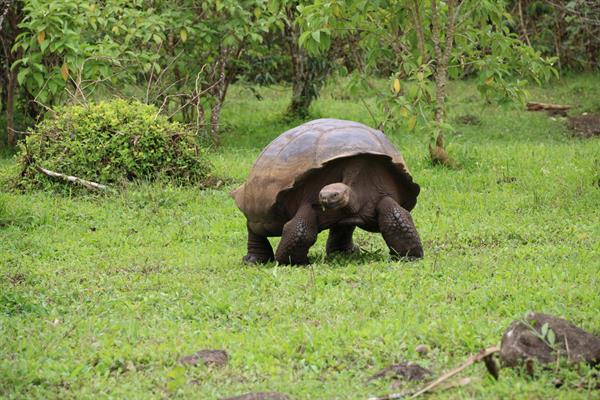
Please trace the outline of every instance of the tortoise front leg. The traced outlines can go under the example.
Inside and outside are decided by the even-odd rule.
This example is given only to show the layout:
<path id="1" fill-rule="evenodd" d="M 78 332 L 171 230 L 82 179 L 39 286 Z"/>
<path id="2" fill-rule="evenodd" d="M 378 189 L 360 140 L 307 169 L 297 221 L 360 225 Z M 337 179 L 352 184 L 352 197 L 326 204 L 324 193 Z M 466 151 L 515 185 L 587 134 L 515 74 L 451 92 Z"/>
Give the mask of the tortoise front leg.
<path id="1" fill-rule="evenodd" d="M 253 264 L 266 263 L 274 260 L 273 250 L 270 243 L 266 237 L 257 234 L 253 232 L 248 225 L 248 245 L 247 243 L 248 253 L 243 258 L 243 262 L 247 264 Z"/>
<path id="2" fill-rule="evenodd" d="M 333 254 L 337 252 L 350 254 L 359 251 L 358 247 L 353 243 L 352 236 L 356 226 L 338 226 L 330 228 L 329 234 L 326 246 L 326 251 L 328 256 Z"/>
<path id="3" fill-rule="evenodd" d="M 390 250 L 390 254 L 395 257 L 405 257 L 411 259 L 423 258 L 423 250 L 419 236 L 409 211 L 403 208 L 394 200 L 390 197 L 385 197 L 377 204 L 378 221 L 379 229 Z"/>
<path id="4" fill-rule="evenodd" d="M 281 264 L 295 264 L 304 265 L 309 263 L 308 254 L 308 250 L 316 241 L 318 230 L 317 218 L 315 213 L 310 204 L 307 203 L 301 206 L 294 217 L 284 225 L 281 240 L 276 250 L 275 259 Z"/>

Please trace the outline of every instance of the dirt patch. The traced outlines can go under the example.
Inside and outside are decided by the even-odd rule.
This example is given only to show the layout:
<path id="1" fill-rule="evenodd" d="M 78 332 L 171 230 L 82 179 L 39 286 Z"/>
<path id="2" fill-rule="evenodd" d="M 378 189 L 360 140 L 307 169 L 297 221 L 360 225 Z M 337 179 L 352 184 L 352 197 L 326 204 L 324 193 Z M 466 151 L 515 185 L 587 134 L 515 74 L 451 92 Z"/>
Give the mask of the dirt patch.
<path id="1" fill-rule="evenodd" d="M 512 323 L 502 338 L 500 356 L 503 366 L 512 367 L 525 364 L 528 371 L 532 368 L 531 364 L 533 360 L 543 364 L 554 363 L 559 355 L 574 363 L 583 362 L 595 365 L 600 363 L 600 338 L 583 330 L 563 319 L 540 313 L 531 313 L 523 320 L 518 320 Z"/>
<path id="2" fill-rule="evenodd" d="M 481 125 L 481 122 L 482 123 L 480 118 L 474 115 L 470 114 L 464 114 L 464 115 L 457 116 L 455 120 L 458 124 L 465 125 Z"/>
<path id="3" fill-rule="evenodd" d="M 23 273 L 17 272 L 16 273 L 7 275 L 6 280 L 12 284 L 14 286 L 20 285 L 26 281 L 26 277 Z"/>
<path id="4" fill-rule="evenodd" d="M 227 352 L 223 350 L 212 350 L 204 349 L 206 350 L 201 350 L 191 355 L 185 356 L 179 359 L 179 363 L 184 365 L 195 366 L 201 362 L 207 366 L 223 367 L 227 364 L 229 360 L 229 356 Z"/>
<path id="5" fill-rule="evenodd" d="M 408 362 L 406 363 L 394 364 L 387 367 L 370 377 L 367 382 L 383 378 L 391 378 L 398 380 L 421 381 L 433 375 L 431 371 L 415 363 Z"/>
<path id="6" fill-rule="evenodd" d="M 273 392 L 259 392 L 255 393 L 248 393 L 232 397 L 223 398 L 220 400 L 290 400 L 291 398 L 287 395 L 281 393 Z"/>
<path id="7" fill-rule="evenodd" d="M 517 181 L 517 178 L 513 176 L 502 176 L 502 177 L 498 179 L 496 183 L 499 184 L 508 184 L 513 183 Z"/>
<path id="8" fill-rule="evenodd" d="M 596 136 L 600 136 L 600 115 L 580 115 L 582 116 L 570 117 L 568 119 L 568 124 L 569 128 L 573 131 L 574 135 L 577 136 L 588 138 Z"/>

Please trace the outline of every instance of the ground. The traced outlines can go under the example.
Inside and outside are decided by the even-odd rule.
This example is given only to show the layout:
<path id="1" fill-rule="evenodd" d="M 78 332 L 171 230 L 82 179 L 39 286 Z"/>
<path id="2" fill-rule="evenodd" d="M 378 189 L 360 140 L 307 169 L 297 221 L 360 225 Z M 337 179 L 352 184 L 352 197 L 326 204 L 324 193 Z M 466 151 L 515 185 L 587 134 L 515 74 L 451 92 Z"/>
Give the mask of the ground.
<path id="1" fill-rule="evenodd" d="M 154 185 L 134 185 L 119 195 L 99 198 L 38 193 L 20 194 L 6 188 L 0 189 L 0 398 L 217 398 L 253 391 L 280 391 L 299 399 L 362 399 L 391 391 L 389 379 L 367 381 L 371 375 L 393 363 L 416 361 L 439 376 L 485 346 L 497 344 L 508 325 L 531 310 L 562 316 L 589 331 L 600 334 L 600 138 L 574 139 L 563 118 L 482 103 L 471 82 L 450 85 L 451 120 L 457 132 L 447 136 L 449 152 L 462 164 L 462 169 L 451 170 L 429 164 L 426 133 L 386 132 L 403 154 L 423 192 L 412 215 L 422 237 L 426 257 L 411 263 L 390 261 L 381 236 L 360 232 L 355 237 L 363 252 L 359 257 L 325 259 L 324 233 L 309 254 L 315 262 L 310 267 L 246 266 L 240 262 L 245 252 L 245 220 L 227 193 L 242 182 L 259 151 L 275 136 L 301 121 L 283 121 L 290 89 L 277 87 L 258 89 L 264 99 L 259 101 L 243 87 L 233 87 L 224 112 L 224 146 L 209 153 L 218 175 L 232 181 L 219 189 L 202 190 Z M 470 385 L 438 393 L 432 398 L 588 398 L 600 395 L 590 391 L 591 371 L 583 366 L 577 374 L 561 370 L 568 384 L 557 390 L 552 383 L 554 372 L 540 372 L 536 380 L 503 369 L 499 382 L 486 376 L 484 365 L 476 365 L 462 375 L 482 377 Z M 576 104 L 576 112 L 599 113 L 600 78 L 580 75 L 531 90 L 533 100 Z M 312 109 L 313 117 L 335 117 L 373 123 L 359 101 L 338 99 L 339 88 L 331 85 Z M 179 367 L 176 360 L 202 349 L 226 349 L 231 358 L 224 368 Z M 14 170 L 14 161 L 9 156 L 0 160 L 0 177 Z M 415 351 L 420 344 L 431 350 L 424 356 Z"/>

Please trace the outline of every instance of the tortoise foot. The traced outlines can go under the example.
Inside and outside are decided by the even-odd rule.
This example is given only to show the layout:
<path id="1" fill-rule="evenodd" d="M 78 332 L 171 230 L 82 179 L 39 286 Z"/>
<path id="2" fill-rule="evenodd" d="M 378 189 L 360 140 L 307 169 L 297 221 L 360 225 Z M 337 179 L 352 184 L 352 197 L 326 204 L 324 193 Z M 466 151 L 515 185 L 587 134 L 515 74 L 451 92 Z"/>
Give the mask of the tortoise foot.
<path id="1" fill-rule="evenodd" d="M 358 245 L 353 244 L 352 246 L 344 248 L 338 248 L 328 249 L 327 255 L 329 256 L 342 255 L 352 255 L 360 253 L 360 249 Z"/>
<path id="2" fill-rule="evenodd" d="M 273 257 L 264 256 L 251 254 L 246 254 L 242 259 L 243 263 L 249 265 L 264 264 L 275 260 Z"/>
<path id="3" fill-rule="evenodd" d="M 290 257 L 286 259 L 277 259 L 278 263 L 282 265 L 286 265 L 303 266 L 309 265 L 311 263 L 308 257 Z"/>
<path id="4" fill-rule="evenodd" d="M 423 258 L 424 256 L 422 248 L 414 248 L 416 249 L 412 249 L 409 253 L 402 255 L 394 251 L 390 251 L 390 255 L 393 260 L 404 261 L 417 261 Z"/>

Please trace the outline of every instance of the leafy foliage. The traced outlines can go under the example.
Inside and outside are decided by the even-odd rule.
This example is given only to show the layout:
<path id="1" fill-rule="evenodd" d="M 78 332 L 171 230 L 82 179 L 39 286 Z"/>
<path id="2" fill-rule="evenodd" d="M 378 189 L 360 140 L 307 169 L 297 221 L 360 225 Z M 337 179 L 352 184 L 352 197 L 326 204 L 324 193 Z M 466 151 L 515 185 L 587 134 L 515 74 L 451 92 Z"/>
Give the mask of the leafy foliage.
<path id="1" fill-rule="evenodd" d="M 153 180 L 165 176 L 178 183 L 197 183 L 206 178 L 211 168 L 195 140 L 195 136 L 178 123 L 168 122 L 165 117 L 159 116 L 155 107 L 125 100 L 115 100 L 86 106 L 68 106 L 59 109 L 55 117 L 46 119 L 35 128 L 20 147 L 20 162 L 23 171 L 21 184 L 27 186 L 45 186 L 50 181 L 36 170 L 38 166 L 65 174 L 103 183 L 116 183 L 136 179 Z"/>
<path id="2" fill-rule="evenodd" d="M 13 65 L 20 68 L 18 79 L 36 101 L 46 107 L 63 104 L 69 98 L 84 101 L 91 96 L 98 96 L 98 91 L 103 89 L 132 96 L 146 103 L 154 104 L 170 115 L 180 113 L 186 122 L 195 121 L 198 129 L 208 129 L 218 143 L 218 126 L 220 110 L 228 87 L 235 77 L 240 58 L 245 51 L 262 43 L 262 35 L 274 18 L 264 11 L 266 6 L 264 0 L 210 0 L 206 1 L 186 0 L 171 1 L 123 0 L 110 0 L 103 2 L 87 2 L 26 0 L 24 7 L 25 18 L 20 25 L 22 31 L 14 47 L 22 50 L 23 56 Z M 131 87 L 144 89 L 127 93 L 123 90 Z"/>
<path id="3" fill-rule="evenodd" d="M 529 79 L 538 82 L 549 79 L 554 71 L 551 67 L 552 60 L 542 58 L 540 52 L 523 44 L 510 30 L 511 16 L 505 12 L 503 3 L 492 1 L 481 2 L 468 0 L 458 1 L 454 23 L 449 23 L 450 16 L 448 3 L 435 0 L 425 2 L 388 0 L 343 2 L 336 0 L 318 0 L 313 5 L 302 7 L 305 31 L 302 35 L 301 42 L 311 52 L 321 52 L 329 48 L 331 38 L 358 34 L 360 38 L 358 51 L 362 51 L 365 62 L 364 69 L 355 71 L 350 81 L 354 90 L 376 94 L 378 109 L 382 111 L 383 117 L 381 124 L 392 129 L 414 129 L 417 121 L 427 124 L 433 120 L 433 111 L 440 107 L 446 112 L 443 100 L 444 94 L 440 95 L 439 76 L 447 73 L 449 78 L 458 78 L 468 75 L 475 75 L 479 83 L 478 88 L 486 100 L 507 101 L 524 101 L 526 95 L 525 86 Z M 432 43 L 446 41 L 450 24 L 456 32 L 449 48 L 441 46 L 443 51 L 448 51 L 449 65 L 444 66 Z M 390 84 L 384 91 L 376 87 L 370 82 L 382 69 L 381 64 L 389 65 Z M 430 29 L 434 21 L 434 17 L 440 19 L 440 34 Z M 395 90 L 393 83 L 397 80 L 408 85 L 400 85 L 407 90 Z M 438 5 L 435 13 L 430 5 L 433 1 Z M 422 32 L 422 42 L 414 32 Z M 433 88 L 432 79 L 438 87 Z M 445 122 L 442 127 L 450 128 Z"/>
<path id="4" fill-rule="evenodd" d="M 529 43 L 544 54 L 557 57 L 560 70 L 598 70 L 600 66 L 599 60 L 600 54 L 600 2 L 593 0 L 570 0 L 566 1 L 544 0 L 514 0 L 509 3 L 508 9 L 513 15 L 516 22 L 515 30 L 519 32 L 521 39 Z"/>

